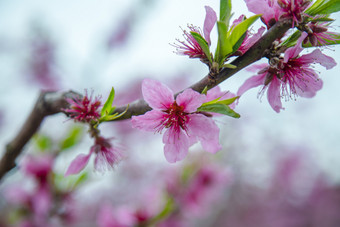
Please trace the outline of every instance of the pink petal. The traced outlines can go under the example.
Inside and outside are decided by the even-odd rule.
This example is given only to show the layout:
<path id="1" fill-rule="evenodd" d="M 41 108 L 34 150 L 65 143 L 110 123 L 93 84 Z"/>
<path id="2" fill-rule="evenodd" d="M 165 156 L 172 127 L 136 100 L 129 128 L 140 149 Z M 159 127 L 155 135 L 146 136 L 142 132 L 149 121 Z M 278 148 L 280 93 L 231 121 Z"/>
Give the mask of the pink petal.
<path id="1" fill-rule="evenodd" d="M 188 129 L 188 133 L 190 137 L 197 137 L 200 142 L 201 142 L 202 146 L 206 151 L 211 153 L 215 153 L 221 149 L 222 148 L 220 144 L 219 143 L 219 129 L 212 118 L 207 117 L 201 114 L 194 114 L 190 115 L 190 120 L 187 125 Z"/>
<path id="2" fill-rule="evenodd" d="M 269 104 L 270 104 L 274 111 L 276 111 L 278 114 L 282 108 L 283 110 L 284 108 L 282 106 L 280 94 L 280 83 L 279 79 L 275 76 L 274 76 L 271 82 L 268 86 L 267 96 Z"/>
<path id="3" fill-rule="evenodd" d="M 245 70 L 251 72 L 257 72 L 269 66 L 267 63 L 260 63 L 262 64 L 258 64 L 252 65 L 246 68 Z"/>
<path id="4" fill-rule="evenodd" d="M 311 69 L 309 69 L 309 75 L 316 75 L 313 77 L 309 77 L 308 79 L 302 80 L 298 80 L 294 83 L 296 84 L 295 88 L 296 92 L 299 96 L 307 98 L 311 98 L 315 96 L 317 91 L 318 91 L 322 88 L 323 84 L 322 80 L 319 78 L 318 77 L 316 73 Z"/>
<path id="5" fill-rule="evenodd" d="M 239 88 L 237 92 L 237 96 L 241 96 L 242 95 L 248 90 L 255 87 L 262 85 L 264 85 L 264 81 L 265 79 L 266 73 L 264 73 L 259 75 L 253 76 L 246 80 L 243 85 Z"/>
<path id="6" fill-rule="evenodd" d="M 209 45 L 211 44 L 210 35 L 211 31 L 213 28 L 217 20 L 216 12 L 210 7 L 209 6 L 205 6 L 206 13 L 206 17 L 205 18 L 203 30 L 204 36 Z"/>
<path id="7" fill-rule="evenodd" d="M 184 107 L 184 111 L 188 113 L 191 113 L 196 111 L 198 107 L 200 107 L 203 103 L 205 100 L 205 96 L 189 88 L 189 89 L 184 90 L 181 94 L 178 95 L 176 99 L 176 103 L 180 106 Z"/>
<path id="8" fill-rule="evenodd" d="M 248 10 L 256 14 L 262 14 L 262 18 L 264 19 L 266 23 L 268 23 L 270 19 L 275 18 L 273 19 L 277 20 L 282 12 L 281 11 L 279 5 L 278 5 L 275 0 L 274 4 L 267 0 L 245 0 Z"/>
<path id="9" fill-rule="evenodd" d="M 65 176 L 76 174 L 77 174 L 84 169 L 87 164 L 92 153 L 91 151 L 88 155 L 80 154 L 74 159 L 68 168 L 65 174 Z"/>
<path id="10" fill-rule="evenodd" d="M 299 58 L 299 60 L 306 64 L 311 63 L 318 63 L 323 66 L 328 70 L 332 68 L 337 64 L 333 58 L 326 55 L 321 52 L 320 49 L 315 49 L 312 53 L 304 55 Z"/>
<path id="11" fill-rule="evenodd" d="M 145 100 L 149 105 L 151 108 L 159 110 L 166 110 L 174 101 L 174 95 L 171 89 L 169 88 L 165 85 L 158 81 L 150 79 L 144 79 L 142 85 L 142 90 L 143 96 Z"/>
<path id="12" fill-rule="evenodd" d="M 189 140 L 187 136 L 181 129 L 177 129 L 173 127 L 171 127 L 164 133 L 163 138 L 163 143 L 165 144 L 164 149 L 164 154 L 167 161 L 171 163 L 176 163 L 174 162 L 180 161 L 184 159 L 188 152 L 189 146 Z"/>
<path id="13" fill-rule="evenodd" d="M 162 120 L 167 117 L 167 114 L 163 112 L 157 110 L 147 111 L 144 115 L 137 116 L 133 116 L 131 122 L 133 128 L 136 128 L 141 130 L 150 131 L 155 131 L 156 128 L 160 125 Z"/>
<path id="14" fill-rule="evenodd" d="M 303 40 L 309 35 L 305 32 L 303 32 L 297 42 L 295 46 L 293 47 L 288 48 L 285 52 L 284 57 L 284 62 L 287 63 L 289 59 L 294 58 L 296 58 L 301 52 L 303 50 L 302 45 Z"/>

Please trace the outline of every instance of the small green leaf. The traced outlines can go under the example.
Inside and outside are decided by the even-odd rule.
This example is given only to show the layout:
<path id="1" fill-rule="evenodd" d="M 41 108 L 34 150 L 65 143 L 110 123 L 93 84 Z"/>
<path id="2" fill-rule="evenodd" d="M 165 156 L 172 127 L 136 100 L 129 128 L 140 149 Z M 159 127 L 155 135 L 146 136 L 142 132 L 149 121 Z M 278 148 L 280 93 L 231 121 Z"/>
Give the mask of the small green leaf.
<path id="1" fill-rule="evenodd" d="M 193 32 L 192 31 L 190 32 L 191 34 L 198 43 L 202 49 L 204 53 L 207 57 L 210 62 L 212 63 L 212 60 L 209 46 L 207 42 L 199 33 Z"/>
<path id="2" fill-rule="evenodd" d="M 129 107 L 129 104 L 126 109 L 123 112 L 119 114 L 120 113 L 115 113 L 110 115 L 106 115 L 102 117 L 99 119 L 99 123 L 107 121 L 112 121 L 119 118 L 124 115 L 127 111 Z"/>
<path id="3" fill-rule="evenodd" d="M 235 97 L 228 99 L 221 100 L 215 103 L 220 104 L 229 105 L 235 102 L 239 97 L 240 96 L 235 96 Z"/>
<path id="4" fill-rule="evenodd" d="M 82 136 L 83 132 L 83 128 L 78 126 L 76 126 L 72 128 L 67 135 L 60 143 L 60 149 L 63 150 L 70 148 L 76 145 L 80 140 Z"/>
<path id="5" fill-rule="evenodd" d="M 227 24 L 228 24 L 231 16 L 231 12 L 232 8 L 231 0 L 220 0 L 220 21 L 222 21 L 226 23 Z"/>
<path id="6" fill-rule="evenodd" d="M 221 66 L 224 68 L 236 69 L 237 67 L 237 66 L 230 64 L 225 64 Z"/>
<path id="7" fill-rule="evenodd" d="M 215 54 L 215 61 L 220 65 L 222 65 L 225 59 L 225 56 L 227 56 L 227 54 L 231 53 L 233 49 L 232 50 L 233 45 L 231 45 L 229 41 L 227 36 L 228 30 L 227 25 L 223 22 L 219 21 L 217 22 L 218 34 L 218 42 Z"/>
<path id="8" fill-rule="evenodd" d="M 113 87 L 112 88 L 108 98 L 103 107 L 101 111 L 101 116 L 110 115 L 108 114 L 112 113 L 112 106 L 114 99 L 115 95 L 115 91 Z"/>
<path id="9" fill-rule="evenodd" d="M 280 46 L 287 48 L 291 47 L 296 45 L 297 41 L 301 35 L 301 31 L 298 30 L 296 31 L 285 40 Z"/>
<path id="10" fill-rule="evenodd" d="M 212 104 L 199 107 L 197 110 L 203 112 L 211 112 L 218 113 L 222 114 L 227 115 L 234 118 L 240 118 L 240 115 L 233 110 L 227 105 L 219 103 L 214 103 L 216 104 Z"/>
<path id="11" fill-rule="evenodd" d="M 208 88 L 209 87 L 205 86 L 201 93 L 202 94 L 206 95 L 208 90 Z"/>
<path id="12" fill-rule="evenodd" d="M 41 134 L 35 134 L 33 138 L 34 138 L 34 141 L 39 150 L 43 151 L 51 149 L 53 144 L 52 140 L 49 136 Z"/>
<path id="13" fill-rule="evenodd" d="M 340 11 L 340 0 L 318 0 L 304 12 L 312 16 L 318 15 L 322 15 L 334 13 Z"/>
<path id="14" fill-rule="evenodd" d="M 76 188 L 83 183 L 88 179 L 88 173 L 86 172 L 82 172 L 78 177 L 73 184 L 72 188 L 74 189 Z"/>
<path id="15" fill-rule="evenodd" d="M 230 36 L 228 38 L 230 45 L 235 46 L 240 39 L 245 33 L 248 29 L 261 15 L 255 15 L 253 16 L 248 18 L 243 21 L 235 26 L 230 32 L 231 32 Z"/>
<path id="16" fill-rule="evenodd" d="M 229 99 L 219 100 L 222 98 L 220 97 L 218 98 L 208 102 L 203 103 L 201 106 L 208 106 L 212 104 L 221 104 L 228 105 L 232 104 L 235 100 L 239 98 L 239 96 L 234 97 Z"/>

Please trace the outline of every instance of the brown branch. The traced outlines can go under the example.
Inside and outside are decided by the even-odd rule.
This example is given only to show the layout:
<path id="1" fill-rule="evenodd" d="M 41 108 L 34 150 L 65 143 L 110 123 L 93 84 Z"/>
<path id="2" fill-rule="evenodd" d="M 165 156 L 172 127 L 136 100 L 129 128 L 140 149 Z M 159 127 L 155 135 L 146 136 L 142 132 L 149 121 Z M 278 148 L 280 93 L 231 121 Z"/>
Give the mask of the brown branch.
<path id="1" fill-rule="evenodd" d="M 80 94 L 70 91 L 68 92 L 42 92 L 39 97 L 33 109 L 16 137 L 11 142 L 7 144 L 5 153 L 0 161 L 0 180 L 10 170 L 15 167 L 15 160 L 19 155 L 25 145 L 39 128 L 42 122 L 45 117 L 53 114 L 63 112 L 62 109 L 68 108 L 69 105 L 65 98 L 76 98 L 81 96 Z M 198 82 L 190 87 L 194 90 L 200 92 L 206 87 L 209 89 L 221 83 L 245 67 L 262 58 L 266 50 L 270 48 L 273 42 L 279 37 L 283 36 L 286 31 L 291 27 L 292 22 L 288 18 L 288 20 L 279 21 L 257 42 L 243 55 L 235 59 L 231 64 L 235 65 L 238 68 L 232 69 L 228 69 L 226 68 L 212 78 L 208 75 Z M 130 118 L 135 115 L 140 115 L 145 113 L 151 109 L 144 100 L 140 99 L 130 104 L 128 110 L 122 117 L 116 120 L 122 120 Z M 120 113 L 126 110 L 127 106 L 116 107 L 116 112 Z"/>
<path id="2" fill-rule="evenodd" d="M 62 108 L 67 108 L 69 105 L 65 98 L 70 98 L 75 97 L 80 95 L 72 91 L 66 92 L 48 92 L 44 91 L 46 92 L 41 92 L 35 105 L 19 132 L 13 140 L 7 144 L 5 152 L 3 156 L 0 161 L 0 181 L 4 175 L 13 168 L 15 167 L 15 160 L 19 155 L 25 145 L 36 132 L 40 126 L 43 120 L 46 116 L 61 112 Z"/>
<path id="3" fill-rule="evenodd" d="M 267 31 L 246 53 L 232 61 L 231 64 L 236 66 L 236 69 L 225 68 L 213 78 L 209 75 L 206 76 L 201 80 L 195 84 L 190 87 L 194 90 L 199 92 L 203 91 L 206 86 L 209 90 L 210 89 L 216 86 L 232 76 L 247 66 L 257 61 L 263 57 L 265 53 L 265 51 L 271 47 L 273 42 L 279 37 L 282 37 L 291 27 L 292 22 L 291 19 L 287 19 L 278 22 Z M 120 118 L 114 120 L 119 120 L 128 119 L 135 115 L 139 115 L 143 114 L 151 109 L 144 100 L 140 99 L 133 103 L 129 104 L 129 107 L 126 113 Z M 120 113 L 126 110 L 127 106 L 116 107 L 116 112 Z"/>

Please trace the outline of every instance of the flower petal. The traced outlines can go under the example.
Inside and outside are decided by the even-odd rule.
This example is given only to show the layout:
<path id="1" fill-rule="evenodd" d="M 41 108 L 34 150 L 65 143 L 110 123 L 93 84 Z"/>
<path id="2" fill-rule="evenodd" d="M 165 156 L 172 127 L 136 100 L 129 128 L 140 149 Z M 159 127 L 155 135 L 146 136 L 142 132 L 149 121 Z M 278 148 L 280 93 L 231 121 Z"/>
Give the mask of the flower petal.
<path id="1" fill-rule="evenodd" d="M 284 62 L 286 63 L 292 58 L 296 58 L 301 52 L 303 50 L 302 45 L 303 40 L 309 35 L 305 32 L 303 32 L 299 38 L 295 46 L 289 48 L 285 51 L 284 58 Z"/>
<path id="2" fill-rule="evenodd" d="M 142 85 L 142 90 L 143 96 L 145 100 L 149 105 L 152 108 L 158 110 L 166 110 L 174 101 L 174 95 L 171 89 L 167 87 L 167 86 L 158 81 L 150 79 L 144 79 Z"/>
<path id="3" fill-rule="evenodd" d="M 303 80 L 296 80 L 295 83 L 296 84 L 295 88 L 296 92 L 299 96 L 307 98 L 311 98 L 315 96 L 317 91 L 318 91 L 322 88 L 323 84 L 323 82 L 314 71 L 315 70 L 309 69 L 305 69 L 305 71 L 309 71 L 308 75 L 310 75 L 310 77 Z"/>
<path id="4" fill-rule="evenodd" d="M 189 88 L 189 89 L 184 90 L 181 94 L 178 95 L 176 99 L 176 103 L 180 106 L 184 107 L 184 111 L 188 113 L 195 112 L 199 106 L 200 107 L 202 105 L 206 98 L 205 95 L 203 95 Z"/>
<path id="5" fill-rule="evenodd" d="M 87 164 L 92 153 L 91 151 L 88 155 L 80 154 L 72 161 L 65 174 L 65 176 L 76 174 L 80 172 L 80 171 L 84 169 Z"/>
<path id="6" fill-rule="evenodd" d="M 215 153 L 221 149 L 222 148 L 220 144 L 219 143 L 219 129 L 212 118 L 207 117 L 201 114 L 194 114 L 190 115 L 190 120 L 187 125 L 189 137 L 197 137 L 200 142 L 201 142 L 202 146 L 206 151 L 211 153 Z"/>
<path id="7" fill-rule="evenodd" d="M 215 11 L 210 7 L 209 6 L 205 6 L 206 13 L 206 17 L 205 18 L 203 30 L 204 36 L 209 45 L 211 44 L 210 35 L 211 31 L 213 28 L 217 20 L 217 16 Z"/>
<path id="8" fill-rule="evenodd" d="M 275 76 L 274 76 L 271 82 L 268 86 L 267 96 L 269 104 L 273 109 L 275 111 L 278 113 L 279 113 L 281 109 L 285 109 L 282 106 L 280 92 L 280 87 L 281 85 L 279 79 Z"/>
<path id="9" fill-rule="evenodd" d="M 239 88 L 237 92 L 237 96 L 241 96 L 242 95 L 248 90 L 252 88 L 256 87 L 260 85 L 264 85 L 264 81 L 265 79 L 266 73 L 264 73 L 262 74 L 253 76 L 246 80 L 243 85 Z"/>
<path id="10" fill-rule="evenodd" d="M 189 140 L 187 136 L 181 129 L 177 129 L 173 127 L 171 127 L 164 133 L 163 138 L 163 143 L 165 144 L 164 149 L 164 154 L 167 161 L 171 163 L 176 163 L 174 162 L 180 161 L 184 159 L 188 152 L 189 146 Z"/>
<path id="11" fill-rule="evenodd" d="M 320 49 L 316 49 L 311 53 L 307 54 L 300 57 L 299 60 L 305 64 L 312 63 L 318 63 L 323 66 L 328 70 L 332 68 L 337 64 L 333 58 L 326 55 L 321 52 Z"/>
<path id="12" fill-rule="evenodd" d="M 150 131 L 155 131 L 156 128 L 160 125 L 162 121 L 167 115 L 166 113 L 157 110 L 147 111 L 144 115 L 137 116 L 133 116 L 131 122 L 133 128 L 136 128 L 141 130 Z"/>

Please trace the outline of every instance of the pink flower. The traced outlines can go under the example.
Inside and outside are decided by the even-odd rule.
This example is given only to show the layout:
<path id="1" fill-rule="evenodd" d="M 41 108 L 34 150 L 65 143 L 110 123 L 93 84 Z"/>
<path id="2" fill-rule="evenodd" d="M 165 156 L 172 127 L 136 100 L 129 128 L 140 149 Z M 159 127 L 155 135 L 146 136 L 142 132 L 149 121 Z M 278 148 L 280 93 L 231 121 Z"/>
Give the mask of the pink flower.
<path id="1" fill-rule="evenodd" d="M 273 26 L 280 18 L 292 18 L 293 22 L 293 26 L 302 22 L 303 20 L 303 12 L 307 9 L 310 4 L 311 0 L 245 0 L 246 4 L 247 4 L 248 10 L 256 14 L 262 14 L 262 19 L 265 24 L 269 27 Z"/>
<path id="2" fill-rule="evenodd" d="M 187 30 L 183 30 L 183 35 L 186 41 L 187 42 L 178 40 L 179 44 L 173 44 L 174 48 L 175 46 L 178 54 L 183 55 L 187 55 L 191 58 L 197 58 L 206 59 L 207 57 L 203 51 L 201 47 L 195 39 L 190 33 L 191 32 L 194 32 L 199 34 L 203 37 L 201 30 L 197 27 L 192 25 L 188 25 L 188 27 L 190 31 L 190 32 L 185 31 Z M 204 23 L 203 31 L 204 37 L 210 47 L 211 44 L 210 35 L 211 31 L 215 24 L 217 20 L 217 17 L 215 12 L 211 7 L 207 6 L 205 6 L 206 12 L 206 17 Z"/>
<path id="3" fill-rule="evenodd" d="M 220 98 L 220 100 L 230 99 L 236 96 L 234 93 L 228 91 L 226 92 L 221 91 L 220 87 L 218 86 L 217 86 L 209 90 L 208 91 L 206 97 L 206 101 L 204 102 L 208 102 L 214 100 L 218 98 Z M 233 103 L 228 106 L 232 109 L 236 108 L 235 107 L 235 103 Z M 215 115 L 214 113 L 211 114 Z"/>
<path id="4" fill-rule="evenodd" d="M 120 161 L 122 157 L 120 149 L 116 147 L 112 146 L 109 140 L 99 136 L 95 139 L 95 143 L 90 149 L 90 151 L 88 155 L 83 154 L 79 154 L 72 162 L 64 175 L 66 176 L 79 173 L 80 171 L 84 169 L 87 164 L 92 153 L 95 153 L 96 157 L 95 156 L 94 166 L 95 170 L 102 172 L 106 170 L 113 169 L 115 164 L 116 164 Z"/>
<path id="5" fill-rule="evenodd" d="M 263 87 L 259 93 L 263 93 L 268 88 L 267 97 L 270 105 L 277 113 L 282 109 L 281 97 L 285 97 L 286 100 L 290 99 L 296 96 L 300 96 L 308 98 L 315 96 L 316 92 L 322 88 L 322 81 L 318 76 L 318 74 L 309 66 L 313 63 L 318 63 L 328 69 L 333 68 L 336 64 L 333 58 L 330 57 L 321 53 L 319 49 L 314 50 L 312 53 L 300 56 L 299 55 L 303 49 L 301 46 L 302 41 L 306 38 L 307 34 L 303 33 L 299 39 L 296 46 L 287 49 L 283 58 L 278 59 L 277 65 L 262 64 L 251 67 L 253 69 L 259 70 L 257 75 L 250 78 L 239 88 L 237 95 L 241 95 L 251 88 L 263 85 Z"/>
<path id="6" fill-rule="evenodd" d="M 213 153 L 215 153 L 222 148 L 219 143 L 219 129 L 212 119 L 200 113 L 196 113 L 197 109 L 202 105 L 206 98 L 206 97 L 191 89 L 187 89 L 176 97 L 175 101 L 173 92 L 165 85 L 157 81 L 149 79 L 144 79 L 142 86 L 143 97 L 153 110 L 152 110 L 141 116 L 136 116 L 132 117 L 132 127 L 147 131 L 161 132 L 164 128 L 166 130 L 163 136 L 164 152 L 167 161 L 171 163 L 182 160 L 187 154 L 189 147 L 199 140 L 206 151 Z"/>
<path id="7" fill-rule="evenodd" d="M 70 105 L 70 109 L 65 109 L 64 111 L 69 114 L 69 117 L 74 119 L 74 121 L 79 122 L 85 122 L 89 123 L 94 120 L 98 120 L 100 117 L 99 107 L 101 106 L 101 102 L 99 101 L 99 97 L 95 97 L 95 98 L 96 99 L 92 100 L 92 93 L 90 97 L 89 97 L 87 93 L 87 90 L 85 90 L 85 94 L 83 98 L 71 99 L 67 99 Z"/>
<path id="8" fill-rule="evenodd" d="M 326 22 L 312 22 L 308 24 L 308 28 L 310 29 L 308 32 L 308 36 L 303 40 L 304 44 L 310 42 L 312 46 L 322 46 L 326 45 L 330 42 L 335 41 L 339 41 L 339 35 L 338 33 L 330 32 L 328 30 L 330 23 Z"/>

